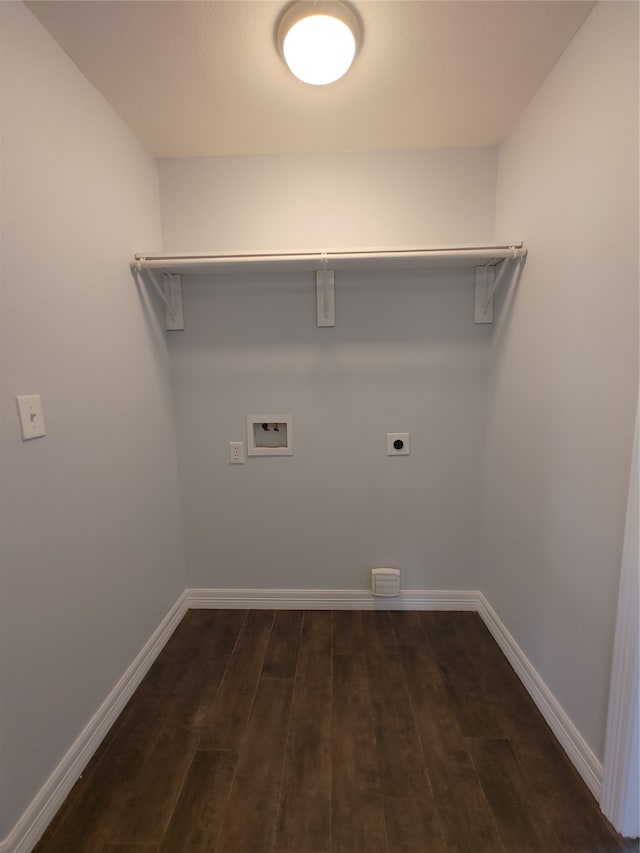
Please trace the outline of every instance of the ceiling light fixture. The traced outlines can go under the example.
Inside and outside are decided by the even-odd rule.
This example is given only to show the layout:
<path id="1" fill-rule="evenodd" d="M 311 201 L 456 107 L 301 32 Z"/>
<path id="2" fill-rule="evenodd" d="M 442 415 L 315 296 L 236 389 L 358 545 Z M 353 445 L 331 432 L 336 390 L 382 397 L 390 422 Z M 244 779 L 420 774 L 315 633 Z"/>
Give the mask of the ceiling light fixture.
<path id="1" fill-rule="evenodd" d="M 360 43 L 360 26 L 355 12 L 345 3 L 333 0 L 299 0 L 286 8 L 278 24 L 277 39 L 280 52 L 291 72 L 300 80 L 311 85 L 326 85 L 339 79 L 347 72 L 354 59 Z"/>

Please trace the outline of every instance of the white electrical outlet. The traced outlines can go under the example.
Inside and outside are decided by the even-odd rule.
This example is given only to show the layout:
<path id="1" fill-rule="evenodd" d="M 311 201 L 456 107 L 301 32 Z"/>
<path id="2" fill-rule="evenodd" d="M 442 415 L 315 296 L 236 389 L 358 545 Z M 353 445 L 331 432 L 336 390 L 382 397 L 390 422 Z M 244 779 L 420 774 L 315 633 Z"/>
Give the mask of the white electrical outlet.
<path id="1" fill-rule="evenodd" d="M 45 430 L 40 395 L 26 395 L 24 396 L 17 396 L 16 399 L 21 427 L 23 440 L 27 440 L 45 436 Z"/>
<path id="2" fill-rule="evenodd" d="M 410 433 L 386 433 L 387 443 L 387 455 L 391 456 L 410 455 Z"/>
<path id="3" fill-rule="evenodd" d="M 229 442 L 229 460 L 230 464 L 244 464 L 245 460 L 244 447 L 244 442 Z"/>

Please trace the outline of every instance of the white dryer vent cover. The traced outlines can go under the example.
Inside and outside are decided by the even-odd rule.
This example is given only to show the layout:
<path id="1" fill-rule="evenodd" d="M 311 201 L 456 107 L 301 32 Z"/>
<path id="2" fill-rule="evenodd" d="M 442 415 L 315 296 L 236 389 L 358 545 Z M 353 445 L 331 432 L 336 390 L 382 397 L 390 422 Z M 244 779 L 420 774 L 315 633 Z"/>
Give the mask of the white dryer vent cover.
<path id="1" fill-rule="evenodd" d="M 376 596 L 397 596 L 400 591 L 400 570 L 393 568 L 375 568 L 371 570 L 371 584 L 372 594 Z"/>

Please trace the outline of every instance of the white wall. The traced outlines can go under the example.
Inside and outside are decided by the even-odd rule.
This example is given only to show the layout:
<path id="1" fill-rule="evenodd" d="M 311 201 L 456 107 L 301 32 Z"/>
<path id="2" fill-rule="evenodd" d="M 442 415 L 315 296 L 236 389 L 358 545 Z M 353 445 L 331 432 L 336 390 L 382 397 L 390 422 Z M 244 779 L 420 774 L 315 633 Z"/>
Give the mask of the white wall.
<path id="1" fill-rule="evenodd" d="M 454 245 L 461 243 L 492 239 L 495 207 L 496 148 L 304 155 L 279 155 L 159 160 L 164 250 L 169 251 L 220 251 L 350 249 L 361 247 Z"/>
<path id="2" fill-rule="evenodd" d="M 602 761 L 611 658 L 638 380 L 638 5 L 609 2 L 597 5 L 499 150 L 496 232 L 508 228 L 524 238 L 530 253 L 518 291 L 507 295 L 494 336 L 491 390 L 487 427 L 485 516 L 486 572 L 481 588 L 598 758 Z"/>
<path id="3" fill-rule="evenodd" d="M 480 544 L 480 508 L 489 327 L 472 325 L 473 272 L 424 274 L 336 273 L 336 328 L 316 328 L 314 276 L 293 274 L 184 280 L 186 331 L 171 334 L 171 348 L 185 527 L 188 586 L 221 588 L 363 589 L 369 582 L 369 569 L 376 565 L 400 566 L 406 589 L 477 588 Z M 495 149 L 292 157 L 257 157 L 159 161 L 165 250 L 314 249 L 361 246 L 457 244 L 491 239 L 494 221 Z M 245 439 L 245 416 L 264 413 L 293 415 L 295 456 L 287 458 L 250 458 L 243 467 L 228 465 L 228 441 Z M 410 431 L 411 457 L 387 458 L 385 434 Z"/>
<path id="4" fill-rule="evenodd" d="M 313 278 L 293 274 L 185 282 L 186 331 L 170 335 L 189 587 L 363 588 L 371 565 L 399 565 L 407 588 L 481 588 L 594 750 L 601 756 L 637 381 L 637 6 L 610 2 L 597 7 L 500 150 L 496 212 L 496 149 L 160 161 L 163 246 L 169 251 L 338 248 L 455 244 L 506 239 L 525 239 L 530 253 L 517 297 L 507 296 L 495 329 L 473 325 L 471 273 L 337 275 L 337 327 L 316 329 Z M 123 125 L 21 4 L 3 3 L 2 13 L 3 347 L 2 428 L 2 783 L 0 837 L 4 837 L 185 585 L 167 347 L 153 308 L 135 288 L 122 259 L 160 244 L 156 168 Z M 228 440 L 244 440 L 244 417 L 263 411 L 294 415 L 295 457 L 228 465 Z M 47 438 L 21 443 L 13 398 L 19 393 L 42 394 Z M 390 460 L 384 453 L 384 433 L 409 430 L 412 456 Z"/>
<path id="5" fill-rule="evenodd" d="M 9 831 L 184 588 L 175 442 L 164 336 L 130 276 L 126 261 L 142 246 L 161 243 L 156 166 L 102 98 L 82 76 L 21 3 L 2 3 L 2 434 L 2 681 L 0 839 Z M 20 438 L 14 396 L 28 392 L 42 395 L 47 436 L 24 444 Z"/>

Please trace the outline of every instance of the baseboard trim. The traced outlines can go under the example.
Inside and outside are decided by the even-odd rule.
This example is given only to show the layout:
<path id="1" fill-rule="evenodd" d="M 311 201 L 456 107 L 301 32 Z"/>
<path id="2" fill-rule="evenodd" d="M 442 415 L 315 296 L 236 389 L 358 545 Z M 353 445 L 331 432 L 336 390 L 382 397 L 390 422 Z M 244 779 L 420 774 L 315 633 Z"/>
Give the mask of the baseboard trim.
<path id="1" fill-rule="evenodd" d="M 595 797 L 599 802 L 602 785 L 603 766 L 537 671 L 482 593 L 478 593 L 478 612 L 482 619 L 548 724 L 556 738 Z"/>
<path id="2" fill-rule="evenodd" d="M 406 590 L 396 597 L 375 597 L 367 590 L 357 590 L 337 589 L 333 590 L 283 589 L 193 589 L 187 589 L 187 606 L 194 609 L 290 609 L 315 610 L 476 610 L 480 593 L 476 591 L 442 590 Z"/>
<path id="3" fill-rule="evenodd" d="M 82 731 L 7 837 L 0 844 L 0 853 L 29 853 L 40 838 L 107 733 L 188 609 L 186 590 L 178 599 L 128 668 Z"/>

